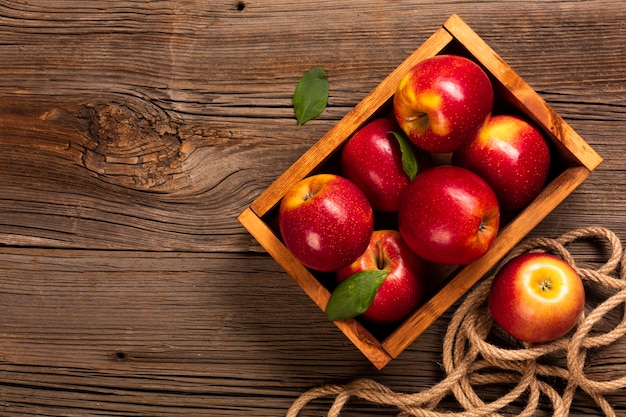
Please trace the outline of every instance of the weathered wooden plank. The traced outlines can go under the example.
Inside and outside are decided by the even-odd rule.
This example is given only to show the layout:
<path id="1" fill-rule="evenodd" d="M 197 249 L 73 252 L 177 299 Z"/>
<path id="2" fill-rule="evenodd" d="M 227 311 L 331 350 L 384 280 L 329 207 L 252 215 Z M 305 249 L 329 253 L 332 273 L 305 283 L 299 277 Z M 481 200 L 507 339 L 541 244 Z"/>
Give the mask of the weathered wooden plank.
<path id="1" fill-rule="evenodd" d="M 0 314 L 3 318 L 0 345 L 2 401 L 7 413 L 22 409 L 36 414 L 40 408 L 43 415 L 57 408 L 68 412 L 75 407 L 75 413 L 143 413 L 147 415 L 174 415 L 188 413 L 195 415 L 236 415 L 247 408 L 259 410 L 254 415 L 275 415 L 304 387 L 311 383 L 311 366 L 318 378 L 349 379 L 356 370 L 374 372 L 373 368 L 317 310 L 271 259 L 264 256 L 221 255 L 172 253 L 167 255 L 150 253 L 3 249 L 1 256 L 7 263 L 0 267 Z M 429 360 L 416 363 L 421 375 L 437 375 L 438 366 Z M 267 396 L 267 410 L 256 402 Z M 436 354 L 437 349 L 427 343 L 423 347 Z M 311 335 L 313 328 L 319 328 L 319 334 Z"/>
<path id="2" fill-rule="evenodd" d="M 0 232 L 0 241 L 8 245 L 166 250 L 229 250 L 253 245 L 234 219 L 240 211 L 430 34 L 449 12 L 448 7 L 420 6 L 420 26 L 402 5 L 372 5 L 365 9 L 353 2 L 339 5 L 323 2 L 317 6 L 276 2 L 266 5 L 247 4 L 241 12 L 231 1 L 200 8 L 200 4 L 113 2 L 106 7 L 82 4 L 77 9 L 41 2 L 37 4 L 16 4 L 2 9 L 0 31 L 3 38 L 0 89 L 5 95 L 0 113 L 1 194 L 12 209 Z M 589 14 L 584 4 L 522 5 L 507 3 L 507 12 L 492 10 L 491 4 L 451 5 L 532 85 L 546 95 L 567 120 L 574 119 L 573 127 L 604 155 L 624 155 L 619 141 L 611 134 L 624 119 L 623 81 L 624 45 L 623 9 L 609 3 Z M 289 101 L 298 76 L 312 64 L 324 64 L 331 77 L 330 107 L 320 120 L 296 130 Z M 622 167 L 624 157 L 605 161 L 603 168 Z M 351 24 L 355 11 L 359 12 L 359 24 Z M 555 25 L 555 15 L 567 17 Z M 489 20 L 480 13 L 490 9 Z M 589 47 L 590 33 L 596 41 Z M 316 19 L 307 19 L 314 9 Z"/>
<path id="3" fill-rule="evenodd" d="M 379 373 L 345 338 L 267 256 L 215 254 L 159 253 L 26 249 L 0 249 L 0 277 L 0 315 L 3 321 L 0 333 L 0 403 L 8 415 L 82 415 L 185 415 L 235 415 L 246 411 L 259 416 L 281 415 L 300 392 L 311 386 L 331 382 L 346 383 L 356 375 L 372 377 L 399 391 L 410 392 L 431 387 L 442 378 L 440 344 L 451 310 L 394 361 Z M 599 379 L 623 372 L 624 339 L 614 345 L 592 353 L 587 373 Z M 601 248 L 583 244 L 572 248 L 582 262 L 602 261 Z M 386 415 L 383 410 L 357 406 L 355 415 Z M 615 396 L 615 407 L 626 407 L 623 397 Z M 309 410 L 319 412 L 327 402 L 319 401 Z M 495 395 L 498 389 L 485 388 L 485 395 Z M 576 407 L 587 404 L 582 396 Z"/>

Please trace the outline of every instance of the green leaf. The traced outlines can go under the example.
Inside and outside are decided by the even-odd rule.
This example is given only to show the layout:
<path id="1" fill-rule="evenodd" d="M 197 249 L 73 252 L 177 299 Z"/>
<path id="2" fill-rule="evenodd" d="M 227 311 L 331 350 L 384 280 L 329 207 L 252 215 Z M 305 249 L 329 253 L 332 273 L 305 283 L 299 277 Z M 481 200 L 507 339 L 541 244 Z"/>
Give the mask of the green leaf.
<path id="1" fill-rule="evenodd" d="M 332 293 L 326 307 L 326 315 L 331 320 L 341 320 L 355 317 L 365 312 L 371 304 L 379 288 L 384 281 L 388 273 L 387 271 L 373 270 L 359 271 L 347 278 L 338 285 Z"/>
<path id="2" fill-rule="evenodd" d="M 392 131 L 392 132 L 398 141 L 400 145 L 402 156 L 402 162 L 403 168 L 405 172 L 409 177 L 411 181 L 414 179 L 418 172 L 419 166 L 414 152 L 409 140 L 404 133 Z"/>
<path id="3" fill-rule="evenodd" d="M 303 75 L 298 84 L 295 90 L 293 98 L 293 104 L 296 118 L 298 123 L 298 127 L 309 121 L 319 116 L 324 110 L 327 104 L 329 92 L 329 86 L 328 79 L 322 67 L 317 66 L 312 68 Z"/>

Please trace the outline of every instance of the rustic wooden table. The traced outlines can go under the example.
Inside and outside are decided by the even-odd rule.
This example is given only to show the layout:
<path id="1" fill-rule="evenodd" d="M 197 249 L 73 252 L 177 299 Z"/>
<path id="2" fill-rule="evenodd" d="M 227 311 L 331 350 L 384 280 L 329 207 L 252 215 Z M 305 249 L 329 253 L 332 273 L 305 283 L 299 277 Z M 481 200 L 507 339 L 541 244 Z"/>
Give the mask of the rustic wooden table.
<path id="1" fill-rule="evenodd" d="M 623 205 L 626 199 L 624 135 L 626 128 L 626 3 L 619 1 L 432 2 L 344 1 L 162 1 L 0 0 L 0 363 L 0 414 L 44 416 L 281 416 L 301 393 L 314 386 L 368 377 L 408 394 L 430 388 L 445 376 L 441 366 L 442 341 L 453 307 L 384 370 L 377 371 L 236 221 L 238 214 L 452 14 L 457 13 L 540 94 L 605 160 L 598 170 L 530 234 L 554 237 L 580 226 L 600 225 L 626 239 Z M 300 75 L 315 64 L 325 67 L 331 87 L 328 109 L 320 117 L 297 130 L 290 99 Z M 590 353 L 586 373 L 598 377 L 626 375 L 626 339 Z M 394 415 L 394 410 L 355 400 L 343 411 L 345 416 Z M 600 409 L 582 392 L 573 400 L 572 416 L 602 415 Z M 327 412 L 332 398 L 311 402 L 302 415 L 317 416 Z M 597 262 L 604 250 L 585 246 L 573 249 L 584 261 Z M 618 415 L 626 415 L 626 390 L 608 396 Z M 486 386 L 486 397 L 497 395 L 497 387 Z M 550 415 L 549 401 L 543 399 L 541 410 Z"/>

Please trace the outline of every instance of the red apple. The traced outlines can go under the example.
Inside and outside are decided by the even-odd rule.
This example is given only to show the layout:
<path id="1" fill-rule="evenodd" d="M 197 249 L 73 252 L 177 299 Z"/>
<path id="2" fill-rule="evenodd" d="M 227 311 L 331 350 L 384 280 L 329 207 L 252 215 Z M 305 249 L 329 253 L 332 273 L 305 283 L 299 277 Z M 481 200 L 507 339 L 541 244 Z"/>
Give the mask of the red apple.
<path id="1" fill-rule="evenodd" d="M 420 173 L 404 191 L 399 210 L 399 230 L 406 243 L 418 256 L 433 263 L 449 265 L 462 265 L 471 263 L 485 254 L 491 246 L 499 229 L 500 212 L 496 195 L 486 182 L 477 175 L 464 168 L 448 165 L 440 165 Z"/>
<path id="2" fill-rule="evenodd" d="M 496 275 L 490 289 L 488 304 L 494 320 L 504 331 L 519 340 L 531 343 L 538 343 L 552 341 L 564 335 L 574 327 L 583 313 L 585 301 L 585 293 L 581 278 L 573 268 L 559 257 L 545 253 L 527 253 L 514 258 L 503 266 Z"/>
<path id="3" fill-rule="evenodd" d="M 519 117 L 511 115 L 499 115 L 491 118 L 472 140 L 466 143 L 452 155 L 452 163 L 471 170 L 479 175 L 488 182 L 498 197 L 502 213 L 511 213 L 523 208 L 539 194 L 545 184 L 550 167 L 551 160 L 549 147 L 542 133 L 529 122 Z"/>
<path id="4" fill-rule="evenodd" d="M 405 318 L 414 311 L 421 301 L 425 292 L 426 278 L 426 263 L 414 254 L 402 239 L 398 231 L 392 230 L 375 230 L 372 235 L 368 248 L 358 259 L 348 266 L 337 271 L 337 278 L 339 283 L 357 272 L 376 270 L 389 272 L 377 291 L 371 305 L 361 316 L 369 321 L 377 323 L 391 323 L 399 321 Z"/>
<path id="5" fill-rule="evenodd" d="M 365 125 L 354 134 L 343 148 L 341 155 L 341 166 L 343 174 L 363 191 L 375 210 L 388 212 L 397 211 L 401 194 L 404 189 L 410 182 L 410 178 L 403 168 L 401 147 L 393 132 L 401 132 L 397 122 L 392 118 L 378 118 Z"/>
<path id="6" fill-rule="evenodd" d="M 439 55 L 424 60 L 416 65 L 401 79 L 394 97 L 393 105 L 395 117 L 403 130 L 417 146 L 430 152 L 444 153 L 454 151 L 466 141 L 471 139 L 490 116 L 494 100 L 493 87 L 486 73 L 474 62 L 464 57 L 453 55 Z"/>
<path id="7" fill-rule="evenodd" d="M 373 231 L 373 211 L 367 199 L 357 186 L 345 178 L 332 174 L 318 174 L 303 179 L 291 188 L 282 199 L 279 209 L 279 226 L 282 237 L 286 246 L 301 263 L 310 268 L 326 272 L 335 271 L 351 263 L 363 253 L 367 247 Z"/>

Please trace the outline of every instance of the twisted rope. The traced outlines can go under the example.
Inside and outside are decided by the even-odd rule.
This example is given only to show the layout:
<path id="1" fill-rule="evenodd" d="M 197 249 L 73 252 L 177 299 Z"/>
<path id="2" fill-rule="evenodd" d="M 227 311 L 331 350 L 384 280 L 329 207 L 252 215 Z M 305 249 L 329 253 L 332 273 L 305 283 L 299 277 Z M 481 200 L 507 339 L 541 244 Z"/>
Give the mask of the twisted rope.
<path id="1" fill-rule="evenodd" d="M 342 410 L 352 396 L 378 405 L 395 406 L 399 411 L 398 417 L 469 417 L 496 416 L 514 402 L 527 401 L 519 417 L 532 417 L 537 409 L 542 395 L 549 399 L 555 417 L 567 416 L 577 390 L 582 390 L 590 396 L 607 417 L 616 417 L 615 412 L 604 395 L 626 388 L 626 376 L 613 379 L 591 380 L 584 371 L 588 350 L 610 345 L 626 333 L 626 262 L 620 241 L 612 231 L 599 227 L 587 227 L 572 231 L 556 239 L 544 238 L 529 238 L 504 257 L 500 265 L 525 252 L 549 252 L 561 257 L 577 271 L 587 286 L 597 286 L 611 294 L 585 314 L 570 334 L 553 342 L 535 345 L 520 343 L 516 346 L 501 347 L 488 341 L 488 336 L 498 334 L 499 330 L 494 324 L 488 310 L 487 301 L 490 287 L 497 271 L 488 276 L 466 296 L 451 319 L 443 342 L 443 364 L 446 374 L 444 379 L 427 390 L 411 394 L 396 392 L 371 379 L 361 378 L 344 385 L 327 385 L 311 389 L 300 396 L 288 410 L 287 417 L 296 417 L 309 402 L 326 396 L 336 396 L 327 417 L 339 417 Z M 611 252 L 606 263 L 595 269 L 578 265 L 565 246 L 581 239 L 595 239 L 609 244 Z M 512 387 L 508 392 L 491 402 L 484 402 L 475 391 L 475 387 L 495 384 Z M 619 323 L 605 333 L 593 327 L 610 312 L 620 306 L 624 307 Z M 451 393 L 464 411 L 446 412 L 437 409 L 440 401 Z M 560 356 L 567 366 L 541 363 L 540 358 Z M 561 393 L 546 381 L 563 380 L 566 384 Z"/>

